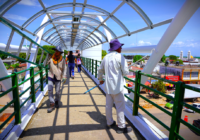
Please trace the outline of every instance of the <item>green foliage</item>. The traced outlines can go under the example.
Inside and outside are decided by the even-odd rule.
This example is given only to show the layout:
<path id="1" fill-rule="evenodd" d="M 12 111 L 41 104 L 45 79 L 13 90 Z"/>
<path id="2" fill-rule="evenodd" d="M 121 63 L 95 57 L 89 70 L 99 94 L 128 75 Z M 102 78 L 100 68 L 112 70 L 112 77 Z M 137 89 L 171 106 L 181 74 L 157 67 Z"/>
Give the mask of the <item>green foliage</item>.
<path id="1" fill-rule="evenodd" d="M 9 55 L 1 54 L 0 55 L 1 60 L 2 59 L 6 59 L 8 56 Z"/>
<path id="2" fill-rule="evenodd" d="M 171 60 L 177 60 L 177 57 L 174 55 L 170 55 L 169 58 Z"/>
<path id="3" fill-rule="evenodd" d="M 64 55 L 67 55 L 68 53 L 68 51 L 66 50 L 64 50 Z"/>
<path id="4" fill-rule="evenodd" d="M 55 48 L 55 46 L 47 45 L 45 45 L 42 47 L 48 51 L 53 54 L 55 51 L 51 49 Z M 42 49 L 39 49 L 38 52 L 36 59 L 36 62 L 38 65 L 42 54 Z M 44 50 L 44 52 L 41 63 L 44 61 L 47 55 L 47 54 Z"/>
<path id="5" fill-rule="evenodd" d="M 144 58 L 143 60 L 142 57 L 141 55 L 135 55 L 133 58 L 133 62 L 137 62 L 138 60 L 142 59 L 142 60 L 140 60 L 144 62 Z"/>
<path id="6" fill-rule="evenodd" d="M 163 81 L 159 80 L 157 81 L 156 82 L 152 84 L 153 88 L 163 93 L 165 93 L 165 83 L 164 85 Z M 159 94 L 155 93 L 153 93 L 157 96 L 159 96 Z"/>
<path id="7" fill-rule="evenodd" d="M 26 59 L 26 53 L 20 53 L 19 56 L 21 58 Z M 19 60 L 21 59 L 17 59 L 17 61 L 21 62 L 25 62 L 21 60 Z M 29 57 L 30 57 L 30 56 L 29 55 Z"/>
<path id="8" fill-rule="evenodd" d="M 166 58 L 166 56 L 164 54 L 161 59 L 162 62 L 165 62 Z"/>
<path id="9" fill-rule="evenodd" d="M 5 66 L 10 66 L 6 63 L 4 63 Z"/>
<path id="10" fill-rule="evenodd" d="M 175 64 L 176 64 L 176 61 L 179 61 L 179 64 L 183 64 L 183 61 L 180 59 L 178 59 L 172 62 Z"/>
<path id="11" fill-rule="evenodd" d="M 106 50 L 102 50 L 102 60 L 107 54 Z"/>
<path id="12" fill-rule="evenodd" d="M 36 59 L 36 63 L 38 63 L 38 65 L 41 57 L 41 55 L 37 55 Z M 41 61 L 41 63 L 44 62 L 44 61 L 46 57 L 46 56 L 43 55 L 43 57 Z"/>
<path id="13" fill-rule="evenodd" d="M 55 54 L 55 51 L 51 49 L 55 48 L 55 46 L 48 45 L 44 45 L 43 48 L 44 48 L 48 51 L 53 54 L 54 52 Z M 44 52 L 45 57 L 46 56 L 46 52 Z M 41 54 L 42 51 L 41 50 L 40 48 L 40 52 L 41 51 L 40 54 Z M 39 53 L 39 52 L 38 51 L 38 53 Z"/>
<path id="14" fill-rule="evenodd" d="M 14 68 L 18 68 L 19 67 L 19 63 L 15 63 L 17 64 L 12 64 L 11 67 Z"/>
<path id="15" fill-rule="evenodd" d="M 9 65 L 6 63 L 4 63 L 4 64 L 6 68 L 7 69 L 11 68 L 11 65 Z"/>

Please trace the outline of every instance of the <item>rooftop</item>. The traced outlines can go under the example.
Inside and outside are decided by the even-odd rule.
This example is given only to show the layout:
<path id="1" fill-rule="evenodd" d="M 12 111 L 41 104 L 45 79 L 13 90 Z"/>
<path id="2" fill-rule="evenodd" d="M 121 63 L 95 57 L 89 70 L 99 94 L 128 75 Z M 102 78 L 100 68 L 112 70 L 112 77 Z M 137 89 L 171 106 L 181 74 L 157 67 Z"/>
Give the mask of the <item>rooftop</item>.
<path id="1" fill-rule="evenodd" d="M 177 66 L 173 65 L 175 66 L 166 66 L 169 67 L 181 69 L 189 69 L 187 68 L 194 69 L 200 69 L 200 67 L 197 65 L 189 65 Z M 164 67 L 164 66 L 163 65 L 163 67 Z"/>

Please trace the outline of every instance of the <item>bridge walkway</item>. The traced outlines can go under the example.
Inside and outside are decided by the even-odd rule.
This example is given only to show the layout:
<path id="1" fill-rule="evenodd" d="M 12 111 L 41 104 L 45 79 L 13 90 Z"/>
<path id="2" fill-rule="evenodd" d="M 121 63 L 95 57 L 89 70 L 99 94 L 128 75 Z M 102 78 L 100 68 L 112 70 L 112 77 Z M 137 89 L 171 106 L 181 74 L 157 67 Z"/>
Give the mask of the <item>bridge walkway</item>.
<path id="1" fill-rule="evenodd" d="M 36 111 L 18 140 L 32 140 L 39 139 L 46 140 L 46 139 L 50 140 L 54 139 L 63 140 L 63 139 L 70 140 L 111 140 L 120 140 L 131 139 L 135 140 L 139 139 L 144 139 L 137 130 L 133 126 L 133 131 L 128 134 L 116 134 L 116 128 L 112 129 L 106 129 L 106 125 L 105 108 L 106 100 L 105 96 L 100 89 L 96 88 L 88 93 L 83 95 L 83 93 L 94 86 L 96 84 L 89 78 L 85 72 L 79 73 L 76 72 L 76 68 L 75 71 L 75 79 L 68 78 L 66 83 L 61 86 L 61 98 L 59 103 L 60 107 L 52 112 L 47 114 L 47 109 L 49 105 L 48 93 L 47 92 Z M 116 111 L 114 107 L 113 112 L 114 121 L 116 119 Z M 127 126 L 131 126 L 131 123 L 127 122 Z"/>

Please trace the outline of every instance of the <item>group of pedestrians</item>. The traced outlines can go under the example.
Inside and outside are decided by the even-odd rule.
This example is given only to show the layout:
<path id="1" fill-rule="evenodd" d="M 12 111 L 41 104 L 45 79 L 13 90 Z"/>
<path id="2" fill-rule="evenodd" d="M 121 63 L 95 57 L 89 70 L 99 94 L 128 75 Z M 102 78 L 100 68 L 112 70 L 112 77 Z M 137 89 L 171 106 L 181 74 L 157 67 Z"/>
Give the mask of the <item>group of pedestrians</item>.
<path id="1" fill-rule="evenodd" d="M 81 71 L 82 58 L 81 58 L 79 53 L 77 57 L 77 58 L 74 56 L 72 51 L 70 51 L 69 54 L 66 59 L 66 62 L 69 61 L 68 65 L 69 69 L 69 72 L 70 78 L 74 79 L 74 71 L 75 65 L 77 65 L 78 71 L 79 74 Z"/>
<path id="2" fill-rule="evenodd" d="M 132 128 L 128 127 L 126 127 L 124 113 L 125 107 L 124 94 L 123 89 L 124 91 L 124 83 L 125 81 L 123 77 L 127 75 L 129 72 L 128 66 L 126 61 L 124 57 L 121 53 L 122 47 L 125 44 L 122 44 L 116 39 L 110 42 L 110 50 L 109 48 L 110 53 L 105 56 L 99 68 L 98 73 L 98 77 L 100 84 L 104 84 L 105 81 L 106 101 L 106 113 L 107 127 L 108 129 L 116 126 L 116 122 L 113 120 L 112 113 L 112 109 L 114 102 L 116 107 L 117 113 L 117 118 L 118 128 L 116 132 L 119 133 L 127 133 L 132 131 Z M 81 64 L 82 60 L 79 53 L 77 58 L 76 59 L 71 50 L 69 54 L 66 59 L 67 60 L 62 59 L 61 53 L 63 53 L 61 49 L 62 48 L 56 47 L 56 51 L 52 57 L 48 62 L 48 63 L 50 67 L 48 80 L 49 80 L 48 86 L 48 90 L 50 103 L 50 107 L 47 112 L 51 112 L 55 107 L 58 107 L 59 91 L 62 77 L 64 82 L 66 81 L 66 66 L 65 61 L 69 61 L 68 65 L 70 77 L 74 78 L 74 70 L 75 64 L 76 64 L 78 68 L 78 72 L 81 72 Z M 54 101 L 53 94 L 53 84 L 55 84 L 56 93 L 56 97 Z M 103 80 L 103 76 L 105 77 Z"/>

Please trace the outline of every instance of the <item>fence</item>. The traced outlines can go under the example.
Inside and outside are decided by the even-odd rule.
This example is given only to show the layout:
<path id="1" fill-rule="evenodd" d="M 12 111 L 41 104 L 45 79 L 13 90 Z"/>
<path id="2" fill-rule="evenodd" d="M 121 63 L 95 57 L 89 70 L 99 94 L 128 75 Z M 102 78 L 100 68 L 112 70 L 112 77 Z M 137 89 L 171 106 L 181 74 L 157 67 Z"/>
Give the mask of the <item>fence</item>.
<path id="1" fill-rule="evenodd" d="M 14 104 L 14 111 L 0 126 L 0 131 L 8 122 L 8 121 L 12 119 L 12 117 L 15 117 L 15 124 L 17 124 L 21 123 L 21 115 L 20 108 L 22 108 L 26 102 L 30 99 L 32 100 L 32 103 L 34 103 L 36 99 L 35 95 L 36 91 L 40 89 L 42 92 L 43 90 L 44 83 L 45 81 L 47 85 L 48 79 L 48 69 L 45 65 L 47 61 L 48 57 L 50 53 L 41 46 L 31 39 L 31 38 L 24 34 L 19 30 L 6 21 L 4 18 L 0 17 L 0 22 L 12 29 L 4 51 L 0 50 L 0 53 L 15 58 L 24 62 L 26 62 L 36 65 L 34 66 L 22 71 L 11 73 L 13 74 L 3 77 L 1 77 L 0 80 L 1 81 L 11 78 L 12 83 L 12 87 L 9 89 L 0 94 L 0 98 L 6 95 L 10 92 L 14 93 L 13 94 L 13 99 L 8 104 L 4 106 L 0 110 L 0 114 L 4 111 L 13 104 Z M 22 37 L 21 42 L 19 46 L 18 51 L 16 55 L 9 53 L 9 49 L 14 33 L 17 33 Z M 22 46 L 25 39 L 27 39 L 30 43 L 30 45 L 28 49 L 26 59 L 20 58 L 19 55 L 20 51 L 21 53 Z M 46 54 L 47 52 L 47 56 L 45 60 L 44 59 L 44 64 L 41 62 L 43 55 L 40 59 L 39 64 L 35 63 L 39 47 L 41 50 L 42 48 L 42 56 L 45 50 Z M 26 79 L 20 83 L 18 83 L 18 75 L 22 73 L 29 71 L 30 71 L 30 77 Z M 31 49 L 33 44 L 37 46 L 33 61 L 29 61 L 28 58 L 29 54 L 31 53 Z M 30 81 L 30 86 L 26 88 L 23 92 L 19 93 L 19 88 L 17 87 L 29 81 Z M 31 91 L 30 95 L 21 105 L 20 102 L 20 97 L 30 90 Z M 37 66 L 40 69 L 34 75 L 34 70 Z M 36 75 L 40 75 L 39 79 L 35 81 L 34 78 Z M 38 87 L 35 89 L 35 84 L 39 82 L 40 83 Z M 46 71 L 45 75 L 42 71 Z M 45 80 L 43 80 L 44 76 L 46 76 Z"/>
<path id="2" fill-rule="evenodd" d="M 133 90 L 125 85 L 124 87 L 134 93 L 134 100 L 125 95 L 124 96 L 133 103 L 133 115 L 136 116 L 138 115 L 138 110 L 139 108 L 152 118 L 166 129 L 169 131 L 169 138 L 170 140 L 175 139 L 179 139 L 184 140 L 184 138 L 179 135 L 180 123 L 181 123 L 197 133 L 200 134 L 200 129 L 190 124 L 182 119 L 181 118 L 182 110 L 183 106 L 184 106 L 195 111 L 195 112 L 200 113 L 200 109 L 198 109 L 184 102 L 184 94 L 185 88 L 188 89 L 198 92 L 200 92 L 200 89 L 192 86 L 186 85 L 182 82 L 179 81 L 177 82 L 170 81 L 165 79 L 156 77 L 149 74 L 142 73 L 141 71 L 135 71 L 129 70 L 133 72 L 134 72 L 136 76 L 135 80 L 129 79 L 128 77 L 124 77 L 125 79 L 135 83 L 135 89 Z M 141 83 L 141 78 L 142 76 L 146 76 L 152 78 L 170 83 L 170 84 L 174 84 L 176 88 L 175 91 L 175 96 L 174 98 L 154 89 L 147 86 Z M 174 101 L 173 111 L 172 113 L 153 102 L 140 94 L 140 87 L 143 87 L 160 95 L 165 97 L 170 100 Z M 154 106 L 166 114 L 170 116 L 171 116 L 171 123 L 170 127 L 169 127 L 152 114 L 145 109 L 141 106 L 139 105 L 139 101 L 141 97 L 143 99 Z M 83 62 L 83 66 L 90 72 L 94 75 L 94 70 L 95 72 L 95 76 L 97 79 L 97 63 L 102 63 L 99 61 L 88 58 L 82 58 Z"/>
<path id="3" fill-rule="evenodd" d="M 0 94 L 0 98 L 4 96 L 10 92 L 13 92 L 13 100 L 11 101 L 6 105 L 2 108 L 0 109 L 0 113 L 1 113 L 13 104 L 14 104 L 14 111 L 0 126 L 0 130 L 4 127 L 9 120 L 11 120 L 12 117 L 15 116 L 15 124 L 17 124 L 21 123 L 21 115 L 20 108 L 23 107 L 26 102 L 30 99 L 32 100 L 32 103 L 34 103 L 36 98 L 35 95 L 36 91 L 40 88 L 41 91 L 43 91 L 43 88 L 44 82 L 48 83 L 48 72 L 47 72 L 48 68 L 45 68 L 41 67 L 43 66 L 39 66 L 39 70 L 40 69 L 37 73 L 34 74 L 34 68 L 38 67 L 37 66 L 35 67 L 30 67 L 30 68 L 19 72 L 15 72 L 10 75 L 9 75 L 5 77 L 0 78 L 0 81 L 2 81 L 6 79 L 11 78 L 12 82 L 12 88 L 11 88 Z M 26 79 L 25 80 L 18 84 L 18 74 L 20 74 L 29 70 L 30 72 L 30 77 Z M 19 98 L 25 93 L 29 90 L 30 88 L 31 93 L 29 97 L 20 105 L 20 100 Z M 30 86 L 26 88 L 23 92 L 19 94 L 19 92 L 18 87 L 28 81 L 29 81 L 30 81 Z M 35 76 L 39 74 L 40 76 L 40 77 L 36 82 L 34 79 Z M 35 83 L 39 82 L 40 80 L 40 84 L 35 90 Z M 45 69 L 46 71 L 45 75 L 44 73 L 43 75 L 43 70 Z M 43 77 L 46 76 L 45 80 L 43 80 Z"/>

